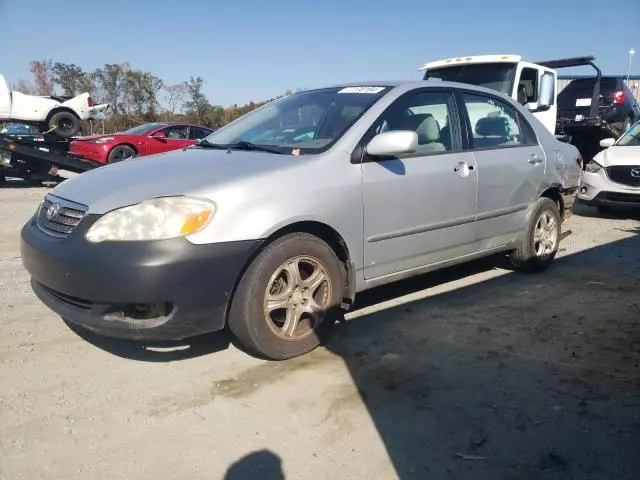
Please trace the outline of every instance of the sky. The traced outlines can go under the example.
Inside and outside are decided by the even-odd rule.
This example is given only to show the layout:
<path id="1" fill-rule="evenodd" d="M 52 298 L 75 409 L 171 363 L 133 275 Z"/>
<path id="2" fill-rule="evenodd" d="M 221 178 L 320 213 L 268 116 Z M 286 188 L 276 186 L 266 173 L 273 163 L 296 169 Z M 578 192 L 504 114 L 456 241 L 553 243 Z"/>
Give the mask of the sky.
<path id="1" fill-rule="evenodd" d="M 0 23 L 4 34 L 0 41 L 0 71 L 11 84 L 23 79 L 30 80 L 29 61 L 46 59 L 79 65 L 89 72 L 107 63 L 129 62 L 133 68 L 148 71 L 163 79 L 166 84 L 175 84 L 200 75 L 204 80 L 204 91 L 211 103 L 225 106 L 263 100 L 283 93 L 288 89 L 319 87 L 342 82 L 420 79 L 419 65 L 427 61 L 459 56 L 499 53 L 519 54 L 531 61 L 595 54 L 597 63 L 606 74 L 627 74 L 630 48 L 640 51 L 640 0 L 619 0 L 610 4 L 588 0 L 487 1 L 467 0 L 398 0 L 394 1 L 330 0 L 311 1 L 273 0 L 155 0 L 66 1 L 59 3 L 41 0 L 0 0 Z M 640 74 L 640 56 L 634 55 L 631 74 Z M 559 73 L 589 74 L 594 71 L 583 67 Z"/>

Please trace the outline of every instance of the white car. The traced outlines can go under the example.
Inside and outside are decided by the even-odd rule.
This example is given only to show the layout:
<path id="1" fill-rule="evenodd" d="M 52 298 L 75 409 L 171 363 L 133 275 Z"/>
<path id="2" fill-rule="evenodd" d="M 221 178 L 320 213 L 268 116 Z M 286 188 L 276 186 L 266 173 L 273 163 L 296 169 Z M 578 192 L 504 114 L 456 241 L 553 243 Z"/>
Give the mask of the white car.
<path id="1" fill-rule="evenodd" d="M 592 161 L 587 164 L 582 175 L 578 196 L 579 202 L 597 206 L 603 212 L 615 210 L 616 207 L 634 207 L 640 209 L 640 122 L 635 122 L 617 141 L 612 138 L 603 139 L 599 145 L 606 149 L 597 154 Z"/>
<path id="2" fill-rule="evenodd" d="M 11 91 L 3 75 L 0 75 L 0 121 L 9 121 L 38 126 L 42 132 L 53 133 L 63 138 L 69 138 L 77 135 L 81 129 L 81 121 L 93 118 L 99 113 L 109 108 L 108 104 L 95 105 L 88 92 L 73 97 L 28 95 L 15 91 Z"/>

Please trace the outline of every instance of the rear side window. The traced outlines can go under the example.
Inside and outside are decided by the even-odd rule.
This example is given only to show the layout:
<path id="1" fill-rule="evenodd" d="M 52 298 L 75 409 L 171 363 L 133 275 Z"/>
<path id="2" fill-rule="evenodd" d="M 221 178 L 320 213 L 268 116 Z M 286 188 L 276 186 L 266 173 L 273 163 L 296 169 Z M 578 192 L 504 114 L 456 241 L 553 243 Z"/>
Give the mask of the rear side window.
<path id="1" fill-rule="evenodd" d="M 531 126 L 525 121 L 521 127 L 520 122 L 522 118 L 515 109 L 507 103 L 492 97 L 468 93 L 463 93 L 462 98 L 470 121 L 472 145 L 474 149 L 491 149 L 522 146 L 535 144 L 535 136 Z"/>
<path id="2" fill-rule="evenodd" d="M 192 139 L 198 141 L 206 137 L 212 133 L 212 130 L 210 130 L 200 127 L 195 126 L 191 128 L 191 133 Z"/>

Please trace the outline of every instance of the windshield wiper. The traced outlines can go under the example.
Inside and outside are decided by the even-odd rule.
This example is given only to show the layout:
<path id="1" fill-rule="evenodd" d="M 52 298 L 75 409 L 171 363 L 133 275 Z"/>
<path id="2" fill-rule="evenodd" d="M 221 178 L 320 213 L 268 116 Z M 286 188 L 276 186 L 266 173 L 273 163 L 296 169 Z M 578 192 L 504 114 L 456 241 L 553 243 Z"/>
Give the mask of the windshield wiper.
<path id="1" fill-rule="evenodd" d="M 228 146 L 217 144 L 212 143 L 203 140 L 192 146 L 197 147 L 210 148 L 217 149 L 228 149 Z"/>
<path id="2" fill-rule="evenodd" d="M 262 145 L 258 145 L 247 141 L 240 141 L 235 143 L 225 145 L 224 149 L 225 148 L 232 150 L 249 150 L 260 151 L 277 154 L 282 154 L 282 151 L 276 148 Z"/>

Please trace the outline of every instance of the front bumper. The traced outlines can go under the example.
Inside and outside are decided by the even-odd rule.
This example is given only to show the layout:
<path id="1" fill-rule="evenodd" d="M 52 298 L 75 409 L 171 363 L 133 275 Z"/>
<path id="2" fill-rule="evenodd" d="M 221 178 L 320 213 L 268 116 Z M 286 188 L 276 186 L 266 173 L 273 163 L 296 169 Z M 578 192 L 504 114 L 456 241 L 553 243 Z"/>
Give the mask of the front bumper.
<path id="1" fill-rule="evenodd" d="M 23 228 L 21 234 L 21 253 L 23 265 L 30 275 L 33 290 L 43 303 L 66 320 L 107 336 L 147 340 L 176 340 L 221 329 L 225 327 L 227 306 L 234 287 L 246 263 L 259 245 L 258 241 L 239 242 L 205 245 L 195 245 L 182 238 L 148 242 L 107 242 L 100 244 L 91 244 L 84 239 L 85 232 L 99 217 L 90 215 L 83 219 L 75 230 L 67 238 L 57 238 L 44 233 L 37 225 L 35 215 Z"/>
<path id="2" fill-rule="evenodd" d="M 640 188 L 625 186 L 614 182 L 609 179 L 604 171 L 601 170 L 596 173 L 583 172 L 577 197 L 581 203 L 597 206 L 610 207 L 635 208 L 640 208 Z"/>

